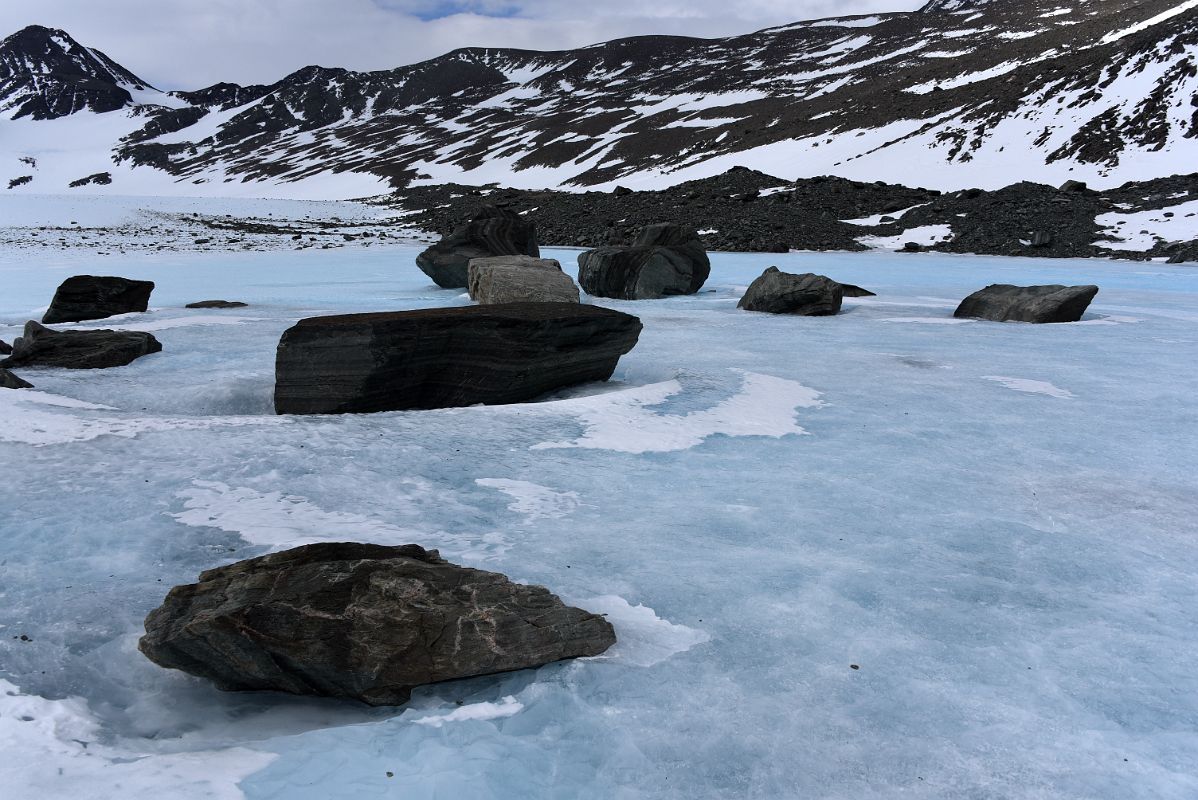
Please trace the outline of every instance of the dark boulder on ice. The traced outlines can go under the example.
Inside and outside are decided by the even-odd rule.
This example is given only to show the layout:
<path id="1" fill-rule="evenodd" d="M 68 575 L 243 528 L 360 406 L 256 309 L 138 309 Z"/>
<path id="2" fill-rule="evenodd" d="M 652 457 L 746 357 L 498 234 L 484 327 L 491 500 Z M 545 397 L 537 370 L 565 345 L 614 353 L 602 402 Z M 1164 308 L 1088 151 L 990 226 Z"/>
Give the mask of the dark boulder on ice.
<path id="1" fill-rule="evenodd" d="M 112 276 L 79 275 L 67 279 L 59 286 L 49 307 L 42 319 L 45 324 L 101 319 L 116 315 L 147 310 L 150 296 L 155 284 L 150 281 L 133 280 Z"/>
<path id="2" fill-rule="evenodd" d="M 783 272 L 776 267 L 770 267 L 752 283 L 738 304 L 738 308 L 750 311 L 808 316 L 828 316 L 837 314 L 842 308 L 843 288 L 841 284 L 827 277 L 810 273 L 794 274 Z"/>
<path id="3" fill-rule="evenodd" d="M 33 385 L 25 381 L 6 369 L 0 368 L 0 388 L 11 389 L 19 389 L 34 388 Z"/>
<path id="4" fill-rule="evenodd" d="M 275 405 L 278 414 L 360 413 L 522 402 L 577 383 L 608 380 L 621 357 L 636 345 L 642 326 L 639 318 L 616 311 L 578 303 L 520 303 L 308 318 L 284 332 L 277 351 Z"/>
<path id="5" fill-rule="evenodd" d="M 471 259 L 505 255 L 527 255 L 535 258 L 540 256 L 536 235 L 536 225 L 530 220 L 514 212 L 492 206 L 484 206 L 466 223 L 420 254 L 416 260 L 420 269 L 442 288 L 466 288 L 468 284 L 468 266 Z"/>
<path id="6" fill-rule="evenodd" d="M 1071 286 L 1055 285 L 1029 286 L 999 285 L 989 286 L 967 297 L 954 312 L 956 318 L 975 318 L 996 321 L 1015 321 L 1035 323 L 1051 323 L 1074 322 L 1080 319 L 1100 289 L 1093 285 Z"/>
<path id="7" fill-rule="evenodd" d="M 208 679 L 226 691 L 276 690 L 296 694 L 351 698 L 375 705 L 403 704 L 415 686 L 535 667 L 564 659 L 601 654 L 617 641 L 612 627 L 602 616 L 568 606 L 544 587 L 514 583 L 503 575 L 451 564 L 417 545 L 393 546 L 353 543 L 325 543 L 302 546 L 202 572 L 198 583 L 173 587 L 162 605 L 147 616 L 139 648 L 154 663 Z"/>
<path id="8" fill-rule="evenodd" d="M 214 300 L 206 300 L 187 304 L 184 308 L 191 309 L 226 309 L 247 307 L 248 304 L 240 301 Z"/>
<path id="9" fill-rule="evenodd" d="M 12 353 L 12 346 L 2 340 L 0 340 L 0 355 L 6 355 Z"/>
<path id="10" fill-rule="evenodd" d="M 844 297 L 858 298 L 861 297 L 873 297 L 878 295 L 873 292 L 856 285 L 841 283 L 842 292 Z"/>
<path id="11" fill-rule="evenodd" d="M 562 271 L 560 263 L 554 259 L 541 259 L 521 255 L 471 259 L 468 270 L 468 290 L 471 298 L 483 305 L 526 302 L 558 302 L 579 303 L 579 291 L 573 280 Z"/>
<path id="12" fill-rule="evenodd" d="M 151 334 L 146 332 L 111 330 L 84 330 L 56 331 L 30 320 L 25 327 L 23 336 L 14 341 L 12 355 L 0 362 L 0 367 L 59 367 L 73 369 L 94 369 L 124 366 L 140 357 L 163 350 L 160 342 Z"/>
<path id="13" fill-rule="evenodd" d="M 919 253 L 924 251 L 925 247 L 917 242 L 906 242 L 902 248 L 902 252 Z"/>
<path id="14" fill-rule="evenodd" d="M 578 280 L 585 291 L 590 295 L 627 300 L 654 299 L 675 295 L 695 294 L 703 286 L 710 273 L 710 262 L 703 244 L 693 229 L 673 224 L 658 224 L 645 227 L 632 246 L 614 246 L 602 247 L 580 254 Z"/>

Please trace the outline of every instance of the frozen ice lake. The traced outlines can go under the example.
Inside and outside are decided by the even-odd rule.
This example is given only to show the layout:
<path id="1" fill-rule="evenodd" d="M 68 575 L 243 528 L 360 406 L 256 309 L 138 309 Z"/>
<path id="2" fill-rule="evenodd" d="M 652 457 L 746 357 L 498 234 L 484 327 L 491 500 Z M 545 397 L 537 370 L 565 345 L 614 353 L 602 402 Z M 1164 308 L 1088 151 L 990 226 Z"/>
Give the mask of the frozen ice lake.
<path id="1" fill-rule="evenodd" d="M 1152 264 L 884 254 L 713 255 L 713 277 L 697 297 L 607 305 L 642 316 L 646 331 L 611 383 L 525 406 L 289 419 L 270 414 L 274 348 L 282 331 L 303 316 L 467 303 L 459 292 L 436 289 L 414 266 L 415 245 L 362 250 L 135 254 L 100 258 L 88 251 L 0 249 L 0 339 L 11 341 L 71 273 L 114 274 L 157 281 L 151 313 L 79 325 L 153 330 L 165 351 L 112 371 L 17 370 L 37 391 L 0 391 L 0 753 L 0 785 L 15 797 L 420 798 L 1176 798 L 1198 797 L 1198 373 L 1198 269 Z M 607 657 L 419 689 L 408 708 L 380 709 L 270 695 L 232 695 L 149 663 L 134 649 L 143 618 L 173 584 L 193 582 L 200 569 L 323 538 L 424 544 L 455 561 L 543 584 L 573 603 L 610 614 L 622 642 Z M 952 321 L 961 297 L 992 282 L 1098 284 L 1103 289 L 1082 323 L 1044 326 Z M 877 291 L 832 319 L 785 318 L 736 311 L 742 289 L 767 266 L 827 274 Z M 184 311 L 184 303 L 216 297 L 251 303 L 231 311 Z M 572 272 L 575 252 L 547 250 Z"/>

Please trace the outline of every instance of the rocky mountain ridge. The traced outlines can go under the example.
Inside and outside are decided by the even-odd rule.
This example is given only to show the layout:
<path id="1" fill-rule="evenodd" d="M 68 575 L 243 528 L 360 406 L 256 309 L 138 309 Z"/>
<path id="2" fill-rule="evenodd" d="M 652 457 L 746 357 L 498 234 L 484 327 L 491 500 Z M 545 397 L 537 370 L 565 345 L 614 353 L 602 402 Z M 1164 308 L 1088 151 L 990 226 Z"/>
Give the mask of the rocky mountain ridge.
<path id="1" fill-rule="evenodd" d="M 104 55 L 78 44 L 62 31 L 28 27 L 0 45 L 0 125 L 31 120 L 49 127 L 83 114 L 128 118 L 119 136 L 94 148 L 108 163 L 80 163 L 73 178 L 111 172 L 112 190 L 130 192 L 131 175 L 157 174 L 163 180 L 206 194 L 224 184 L 281 187 L 351 177 L 378 191 L 433 182 L 567 188 L 631 186 L 655 188 L 718 174 L 739 163 L 790 180 L 824 174 L 955 189 L 976 185 L 993 189 L 1022 178 L 1056 183 L 1070 177 L 1108 185 L 1174 174 L 1198 149 L 1198 3 L 1159 0 L 934 0 L 919 11 L 808 21 L 724 39 L 645 36 L 555 53 L 468 47 L 422 63 L 372 73 L 310 66 L 269 85 L 220 84 L 195 91 L 161 93 Z M 29 170 L 28 191 L 58 191 Z"/>

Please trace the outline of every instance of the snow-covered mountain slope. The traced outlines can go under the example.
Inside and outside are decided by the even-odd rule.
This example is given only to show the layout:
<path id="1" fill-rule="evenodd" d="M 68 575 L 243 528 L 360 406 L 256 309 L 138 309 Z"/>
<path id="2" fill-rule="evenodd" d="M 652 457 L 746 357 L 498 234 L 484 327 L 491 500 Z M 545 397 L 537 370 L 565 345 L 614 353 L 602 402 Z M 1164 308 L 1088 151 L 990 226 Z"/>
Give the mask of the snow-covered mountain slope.
<path id="1" fill-rule="evenodd" d="M 1107 185 L 1188 171 L 1198 158 L 1198 0 L 933 0 L 918 12 L 814 20 L 722 40 L 643 36 L 559 53 L 468 48 L 422 63 L 376 73 L 309 66 L 269 86 L 220 85 L 193 92 L 133 94 L 123 105 L 113 100 L 137 78 L 57 31 L 29 28 L 1 44 L 0 108 L 15 110 L 0 122 L 5 144 L 3 179 L 31 177 L 15 189 L 59 192 L 71 181 L 106 171 L 113 183 L 83 190 L 311 196 L 379 192 L 392 186 L 449 182 L 526 187 L 656 187 L 716 174 L 740 164 L 788 179 L 824 174 L 950 189 L 976 185 L 992 189 L 1022 179 L 1056 183 L 1070 177 Z M 61 87 L 37 105 L 36 69 L 77 62 L 88 52 L 109 72 L 108 89 L 77 104 L 73 118 L 46 120 L 26 108 L 66 108 Z M 46 147 L 48 128 L 81 127 L 67 138 L 86 146 Z M 39 171 L 22 170 L 19 157 L 36 158 Z M 27 50 L 59 50 L 33 59 Z"/>

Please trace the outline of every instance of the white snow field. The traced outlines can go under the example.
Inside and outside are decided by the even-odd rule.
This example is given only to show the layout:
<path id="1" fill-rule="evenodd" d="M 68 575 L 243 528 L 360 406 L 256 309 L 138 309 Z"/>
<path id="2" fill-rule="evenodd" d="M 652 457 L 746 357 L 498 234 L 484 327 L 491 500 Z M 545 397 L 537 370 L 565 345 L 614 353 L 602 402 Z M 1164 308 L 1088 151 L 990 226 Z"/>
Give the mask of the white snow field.
<path id="1" fill-rule="evenodd" d="M 0 247 L 0 339 L 11 341 L 67 275 L 90 272 L 156 280 L 151 312 L 74 326 L 153 329 L 165 351 L 107 371 L 15 370 L 37 390 L 0 390 L 0 792 L 6 798 L 329 800 L 333 798 L 741 798 L 1191 800 L 1198 796 L 1198 270 L 1159 264 L 891 254 L 713 255 L 713 276 L 699 296 L 640 302 L 595 301 L 642 317 L 646 330 L 611 382 L 520 406 L 282 419 L 270 413 L 274 352 L 280 333 L 302 316 L 465 304 L 462 292 L 436 289 L 414 265 L 414 244 L 325 251 L 100 254 L 81 249 Z M 197 679 L 152 665 L 135 648 L 144 617 L 174 584 L 192 582 L 201 570 L 301 542 L 357 540 L 437 546 L 448 559 L 545 585 L 571 603 L 610 615 L 621 641 L 606 656 L 419 689 L 409 707 L 388 709 L 270 694 L 224 694 Z M 1044 326 L 948 321 L 958 299 L 990 283 L 1098 283 L 1103 289 L 1082 323 Z M 790 318 L 737 311 L 742 290 L 767 266 L 826 274 L 877 291 L 833 318 Z M 248 301 L 247 309 L 186 311 L 185 302 L 213 298 Z M 546 251 L 569 265 L 576 252 Z"/>

